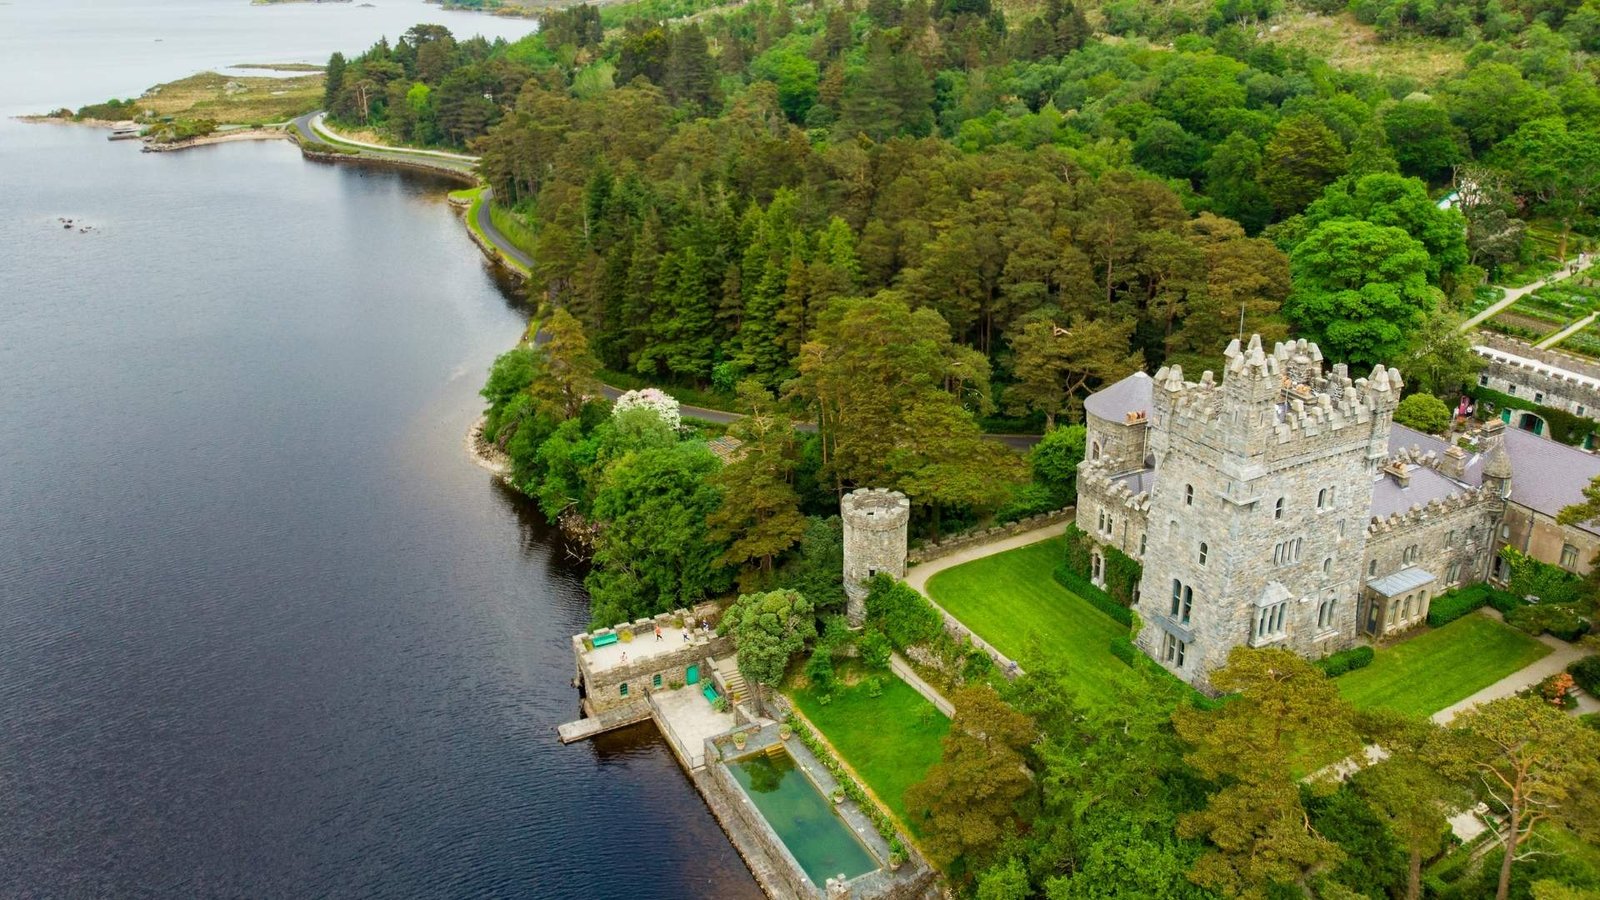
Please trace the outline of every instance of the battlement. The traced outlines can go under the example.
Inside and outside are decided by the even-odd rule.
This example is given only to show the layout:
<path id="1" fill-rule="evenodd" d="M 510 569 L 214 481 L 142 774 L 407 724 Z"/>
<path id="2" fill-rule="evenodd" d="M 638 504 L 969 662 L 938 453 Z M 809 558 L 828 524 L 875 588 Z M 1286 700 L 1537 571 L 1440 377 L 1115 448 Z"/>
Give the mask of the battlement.
<path id="1" fill-rule="evenodd" d="M 907 497 L 899 492 L 881 489 L 858 488 L 841 498 L 841 517 L 853 528 L 881 531 L 903 530 L 910 517 L 910 503 Z"/>
<path id="2" fill-rule="evenodd" d="M 1155 377 L 1152 405 L 1171 435 L 1187 437 L 1208 446 L 1227 447 L 1242 455 L 1290 456 L 1313 448 L 1302 445 L 1320 438 L 1331 447 L 1357 439 L 1368 440 L 1376 430 L 1384 430 L 1405 384 L 1398 372 L 1378 364 L 1369 377 L 1352 379 L 1343 363 L 1326 370 L 1319 346 L 1303 340 L 1277 344 L 1269 355 L 1256 335 L 1245 345 L 1233 340 L 1225 351 L 1224 380 L 1219 384 L 1211 371 L 1204 372 L 1198 382 L 1186 381 L 1180 366 L 1163 367 Z M 1360 433 L 1345 432 L 1356 425 Z"/>

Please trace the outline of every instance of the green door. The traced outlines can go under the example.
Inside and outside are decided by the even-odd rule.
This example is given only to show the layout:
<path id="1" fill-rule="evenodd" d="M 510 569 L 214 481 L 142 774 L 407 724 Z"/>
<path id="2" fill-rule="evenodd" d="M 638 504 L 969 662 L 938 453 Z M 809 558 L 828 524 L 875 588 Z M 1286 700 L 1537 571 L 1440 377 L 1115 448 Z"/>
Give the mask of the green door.
<path id="1" fill-rule="evenodd" d="M 687 668 L 685 681 L 686 685 L 692 685 L 698 683 L 699 677 L 697 665 L 692 665 Z"/>

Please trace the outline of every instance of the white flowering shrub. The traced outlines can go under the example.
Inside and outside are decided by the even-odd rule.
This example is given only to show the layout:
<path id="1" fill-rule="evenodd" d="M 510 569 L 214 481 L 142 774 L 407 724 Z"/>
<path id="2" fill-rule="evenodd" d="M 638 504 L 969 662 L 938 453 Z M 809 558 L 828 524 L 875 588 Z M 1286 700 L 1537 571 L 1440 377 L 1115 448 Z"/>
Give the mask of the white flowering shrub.
<path id="1" fill-rule="evenodd" d="M 614 418 L 630 410 L 637 409 L 647 409 L 653 412 L 674 430 L 679 429 L 681 422 L 680 405 L 677 399 L 656 388 L 647 388 L 639 390 L 631 390 L 620 395 L 614 403 L 612 412 Z"/>

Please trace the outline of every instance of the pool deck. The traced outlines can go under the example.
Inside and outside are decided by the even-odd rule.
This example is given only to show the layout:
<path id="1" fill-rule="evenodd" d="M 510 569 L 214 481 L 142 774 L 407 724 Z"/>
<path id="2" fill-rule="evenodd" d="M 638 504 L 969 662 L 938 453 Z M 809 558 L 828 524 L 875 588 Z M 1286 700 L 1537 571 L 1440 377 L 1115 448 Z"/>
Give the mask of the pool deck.
<path id="1" fill-rule="evenodd" d="M 680 761 L 691 772 L 705 764 L 704 749 L 707 740 L 731 730 L 738 724 L 733 712 L 718 712 L 704 696 L 698 686 L 687 686 L 676 690 L 652 691 L 648 696 L 657 726 L 668 739 Z"/>

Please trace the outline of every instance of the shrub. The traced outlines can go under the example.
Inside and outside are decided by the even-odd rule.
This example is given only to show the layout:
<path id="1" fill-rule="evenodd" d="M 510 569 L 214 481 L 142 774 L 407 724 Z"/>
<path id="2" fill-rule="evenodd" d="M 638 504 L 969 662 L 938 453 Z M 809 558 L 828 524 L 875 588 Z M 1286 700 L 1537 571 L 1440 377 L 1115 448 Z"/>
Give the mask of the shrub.
<path id="1" fill-rule="evenodd" d="M 1055 502 L 1055 508 L 1075 502 L 1077 492 L 1076 477 L 1078 464 L 1085 458 L 1086 428 L 1080 424 L 1055 428 L 1047 433 L 1029 452 L 1029 461 L 1035 483 L 1046 489 Z"/>
<path id="2" fill-rule="evenodd" d="M 1547 604 L 1573 603 L 1584 599 L 1584 582 L 1579 576 L 1553 565 L 1539 561 L 1526 554 L 1508 547 L 1502 551 L 1501 556 L 1508 564 L 1511 572 L 1507 590 L 1517 598 L 1532 596 Z"/>
<path id="3" fill-rule="evenodd" d="M 1050 512 L 1059 508 L 1063 505 L 1049 487 L 1036 483 L 1028 483 L 1014 486 L 1010 490 L 1010 498 L 994 514 L 995 524 L 1008 524 L 1035 515 Z"/>
<path id="4" fill-rule="evenodd" d="M 891 654 L 893 649 L 889 639 L 879 630 L 873 629 L 866 632 L 859 642 L 860 653 L 863 664 L 872 669 L 880 670 L 889 668 Z"/>
<path id="5" fill-rule="evenodd" d="M 1322 669 L 1330 678 L 1337 677 L 1351 671 L 1363 668 L 1371 664 L 1376 654 L 1371 646 L 1359 646 L 1346 650 L 1337 652 L 1327 657 L 1315 661 L 1315 665 Z"/>
<path id="6" fill-rule="evenodd" d="M 827 652 L 817 652 L 812 655 L 807 662 L 804 670 L 806 677 L 810 684 L 812 692 L 820 696 L 829 694 L 836 683 L 835 671 L 832 658 Z"/>
<path id="7" fill-rule="evenodd" d="M 1578 686 L 1591 695 L 1600 697 L 1600 654 L 1594 654 L 1575 661 L 1568 666 L 1566 670 L 1574 679 Z"/>
<path id="8" fill-rule="evenodd" d="M 1433 395 L 1425 393 L 1418 393 L 1407 397 L 1400 402 L 1393 415 L 1394 422 L 1428 434 L 1442 434 L 1450 425 L 1452 414 L 1450 407 Z"/>
<path id="9" fill-rule="evenodd" d="M 1549 604 L 1523 605 L 1505 616 L 1507 623 L 1527 633 L 1535 635 L 1547 632 L 1563 640 L 1575 641 L 1589 631 L 1589 623 L 1570 606 Z"/>
<path id="10" fill-rule="evenodd" d="M 865 602 L 867 623 L 878 627 L 895 647 L 900 649 L 933 640 L 941 633 L 941 619 L 937 610 L 918 592 L 909 586 L 881 573 L 870 582 L 869 592 Z"/>
<path id="11" fill-rule="evenodd" d="M 1488 589 L 1487 594 L 1488 605 L 1499 612 L 1504 616 L 1508 616 L 1516 610 L 1529 605 L 1520 597 L 1509 592 L 1492 589 Z"/>
<path id="12" fill-rule="evenodd" d="M 989 654 L 981 649 L 975 648 L 967 653 L 963 665 L 962 673 L 965 680 L 969 682 L 980 681 L 995 669 L 994 661 Z"/>
<path id="13" fill-rule="evenodd" d="M 1126 626 L 1132 627 L 1133 615 L 1130 608 L 1117 602 L 1105 592 L 1071 570 L 1064 564 L 1053 569 L 1053 575 L 1057 582 L 1069 591 L 1082 598 L 1117 622 Z"/>
<path id="14" fill-rule="evenodd" d="M 865 687 L 867 695 L 871 698 L 876 698 L 881 697 L 884 689 L 884 679 L 880 676 L 873 676 L 865 679 Z"/>
<path id="15" fill-rule="evenodd" d="M 1432 599 L 1426 623 L 1431 627 L 1441 627 L 1485 606 L 1489 600 L 1489 592 L 1484 585 L 1473 585 L 1451 591 Z"/>

